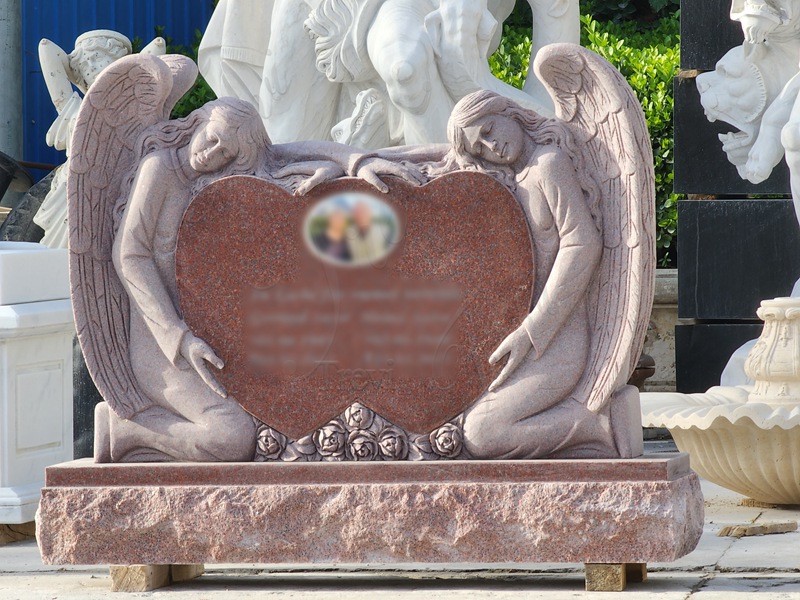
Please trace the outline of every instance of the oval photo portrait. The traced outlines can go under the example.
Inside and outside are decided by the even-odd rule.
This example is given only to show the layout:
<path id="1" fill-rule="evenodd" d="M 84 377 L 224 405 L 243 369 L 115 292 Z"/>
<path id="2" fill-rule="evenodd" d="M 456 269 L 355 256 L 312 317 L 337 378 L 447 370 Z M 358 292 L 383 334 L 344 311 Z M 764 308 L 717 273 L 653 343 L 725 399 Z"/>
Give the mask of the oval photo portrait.
<path id="1" fill-rule="evenodd" d="M 380 261 L 389 255 L 399 239 L 399 220 L 393 208 L 383 201 L 371 195 L 353 192 L 334 195 L 318 202 L 309 212 L 304 225 L 304 234 L 306 242 L 313 254 L 326 262 L 340 266 L 366 266 Z"/>

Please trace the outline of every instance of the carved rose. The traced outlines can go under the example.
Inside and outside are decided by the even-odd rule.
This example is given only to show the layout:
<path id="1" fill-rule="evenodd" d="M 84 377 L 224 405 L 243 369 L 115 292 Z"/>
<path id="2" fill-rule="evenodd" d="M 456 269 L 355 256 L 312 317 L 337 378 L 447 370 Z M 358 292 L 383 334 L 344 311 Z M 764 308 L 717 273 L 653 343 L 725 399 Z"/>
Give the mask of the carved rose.
<path id="1" fill-rule="evenodd" d="M 261 425 L 257 431 L 257 445 L 256 460 L 269 461 L 274 460 L 278 460 L 286 447 L 287 439 L 284 435 L 265 425 Z"/>
<path id="2" fill-rule="evenodd" d="M 378 442 L 374 434 L 367 430 L 355 430 L 349 434 L 347 444 L 347 457 L 352 460 L 357 461 L 372 461 L 379 457 L 380 453 Z"/>
<path id="3" fill-rule="evenodd" d="M 388 460 L 404 460 L 408 457 L 409 451 L 408 435 L 402 430 L 393 426 L 389 426 L 382 431 L 378 437 L 378 443 L 380 452 L 383 457 Z"/>
<path id="4" fill-rule="evenodd" d="M 315 432 L 313 438 L 314 444 L 320 454 L 323 458 L 336 458 L 343 457 L 347 443 L 347 434 L 346 429 L 342 423 L 337 420 L 333 420 Z"/>
<path id="5" fill-rule="evenodd" d="M 373 411 L 359 403 L 354 403 L 345 411 L 344 415 L 346 423 L 352 428 L 365 430 L 370 428 L 373 423 L 376 414 Z"/>
<path id="6" fill-rule="evenodd" d="M 430 439 L 431 447 L 436 454 L 444 458 L 454 458 L 461 453 L 463 445 L 463 435 L 461 429 L 452 423 L 447 423 L 430 433 Z"/>

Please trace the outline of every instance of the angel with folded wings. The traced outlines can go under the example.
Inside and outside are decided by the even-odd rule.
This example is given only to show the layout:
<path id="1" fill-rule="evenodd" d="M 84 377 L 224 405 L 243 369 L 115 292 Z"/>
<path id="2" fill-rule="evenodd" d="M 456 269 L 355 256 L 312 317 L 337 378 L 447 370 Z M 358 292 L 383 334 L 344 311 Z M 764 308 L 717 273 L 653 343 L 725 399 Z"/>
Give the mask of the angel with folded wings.
<path id="1" fill-rule="evenodd" d="M 505 178 L 519 200 L 529 222 L 535 261 L 533 307 L 530 313 L 489 358 L 492 363 L 509 356 L 502 371 L 486 392 L 464 415 L 465 444 L 473 456 L 486 458 L 591 457 L 635 456 L 642 451 L 637 389 L 626 385 L 642 350 L 653 298 L 655 257 L 654 179 L 651 147 L 645 119 L 636 97 L 619 72 L 594 53 L 570 44 L 553 44 L 538 54 L 535 71 L 553 97 L 557 118 L 547 119 L 492 93 L 480 92 L 466 97 L 455 108 L 449 124 L 450 149 L 444 164 L 495 172 Z"/>
<path id="2" fill-rule="evenodd" d="M 192 61 L 179 56 L 122 58 L 104 71 L 89 91 L 75 127 L 69 183 L 70 266 L 77 331 L 90 373 L 106 401 L 97 406 L 95 424 L 95 456 L 98 461 L 247 461 L 253 458 L 256 431 L 252 417 L 223 389 L 210 368 L 225 366 L 210 346 L 192 333 L 180 314 L 174 258 L 181 218 L 196 192 L 215 179 L 228 175 L 249 174 L 274 180 L 281 168 L 302 158 L 307 163 L 317 158 L 327 162 L 311 163 L 311 177 L 298 186 L 294 178 L 279 182 L 302 193 L 324 180 L 350 172 L 386 189 L 378 175 L 393 174 L 416 180 L 408 169 L 328 141 L 272 145 L 255 108 L 240 99 L 224 98 L 207 104 L 183 119 L 168 121 L 169 111 L 194 82 L 198 70 Z"/>
<path id="3" fill-rule="evenodd" d="M 487 172 L 506 184 L 518 198 L 530 228 L 534 257 L 532 310 L 488 359 L 494 364 L 508 357 L 499 376 L 463 415 L 464 448 L 473 458 L 498 459 L 631 457 L 642 453 L 638 390 L 626 384 L 641 354 L 653 300 L 655 257 L 654 181 L 652 152 L 645 119 L 635 95 L 618 71 L 597 55 L 574 44 L 552 44 L 536 55 L 535 71 L 554 99 L 556 118 L 545 118 L 491 91 L 478 91 L 463 98 L 455 107 L 448 123 L 449 145 L 383 151 L 383 156 L 421 163 L 432 176 L 463 169 Z"/>

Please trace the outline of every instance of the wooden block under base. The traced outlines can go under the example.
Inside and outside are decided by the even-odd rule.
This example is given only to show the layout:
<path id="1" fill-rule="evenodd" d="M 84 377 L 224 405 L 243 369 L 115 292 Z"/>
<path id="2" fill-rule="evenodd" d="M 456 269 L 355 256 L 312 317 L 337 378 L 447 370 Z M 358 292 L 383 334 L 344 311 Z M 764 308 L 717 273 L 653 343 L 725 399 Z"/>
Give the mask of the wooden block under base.
<path id="1" fill-rule="evenodd" d="M 626 579 L 628 583 L 639 583 L 647 580 L 647 563 L 625 563 Z"/>
<path id="2" fill-rule="evenodd" d="M 170 582 L 170 565 L 131 565 L 129 566 L 110 566 L 110 572 L 113 592 L 144 592 L 168 586 Z"/>
<path id="3" fill-rule="evenodd" d="M 113 592 L 145 592 L 169 586 L 170 584 L 189 580 L 201 576 L 204 572 L 204 566 L 196 564 L 185 564 L 183 565 L 146 565 L 110 566 L 110 572 Z"/>
<path id="4" fill-rule="evenodd" d="M 632 583 L 645 581 L 647 576 L 646 563 L 586 563 L 585 568 L 585 582 L 587 591 L 624 591 L 628 582 Z"/>
<path id="5" fill-rule="evenodd" d="M 172 583 L 176 583 L 193 579 L 199 577 L 204 574 L 204 565 L 200 564 L 185 564 L 183 565 L 171 565 L 171 572 L 170 574 Z"/>
<path id="6" fill-rule="evenodd" d="M 26 522 L 28 523 L 16 524 L 0 524 L 0 546 L 11 543 L 35 538 L 36 533 L 35 524 L 34 522 Z"/>

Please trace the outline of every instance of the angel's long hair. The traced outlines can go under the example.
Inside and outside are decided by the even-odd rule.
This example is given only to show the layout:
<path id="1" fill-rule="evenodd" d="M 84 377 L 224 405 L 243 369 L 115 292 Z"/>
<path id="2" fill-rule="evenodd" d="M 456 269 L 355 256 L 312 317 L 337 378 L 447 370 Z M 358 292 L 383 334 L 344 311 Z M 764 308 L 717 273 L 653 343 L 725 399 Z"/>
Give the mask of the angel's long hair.
<path id="1" fill-rule="evenodd" d="M 190 113 L 187 117 L 162 123 L 144 131 L 137 142 L 136 149 L 139 162 L 150 153 L 167 148 L 180 148 L 189 144 L 198 127 L 203 123 L 218 121 L 223 123 L 236 145 L 236 156 L 232 163 L 219 172 L 202 176 L 195 181 L 192 190 L 193 195 L 208 184 L 212 180 L 231 175 L 242 174 L 249 175 L 254 174 L 272 158 L 271 142 L 258 112 L 250 103 L 236 98 L 228 97 L 210 102 Z"/>
<path id="2" fill-rule="evenodd" d="M 441 162 L 423 168 L 433 176 L 457 170 L 469 170 L 487 173 L 497 178 L 513 191 L 517 188 L 516 177 L 519 171 L 512 165 L 499 165 L 468 152 L 464 130 L 488 115 L 500 115 L 511 119 L 518 123 L 530 140 L 537 145 L 552 145 L 566 153 L 572 161 L 579 182 L 592 204 L 597 192 L 596 182 L 586 173 L 583 156 L 575 141 L 571 131 L 558 119 L 546 118 L 531 110 L 524 109 L 510 99 L 488 90 L 479 90 L 464 97 L 455 106 L 448 121 L 447 130 L 450 149 Z"/>
<path id="3" fill-rule="evenodd" d="M 253 175 L 264 170 L 265 166 L 273 162 L 272 143 L 265 129 L 259 113 L 251 104 L 239 99 L 228 97 L 221 100 L 212 101 L 197 109 L 184 118 L 159 123 L 144 130 L 134 146 L 135 153 L 134 168 L 128 175 L 120 191 L 120 197 L 115 206 L 115 231 L 117 229 L 131 192 L 136 173 L 141 162 L 148 155 L 158 151 L 173 148 L 181 148 L 189 144 L 197 129 L 204 123 L 215 121 L 223 122 L 236 144 L 236 157 L 231 163 L 219 172 L 203 175 L 193 182 L 190 193 L 193 197 L 204 187 L 213 181 L 225 176 L 236 175 Z"/>

